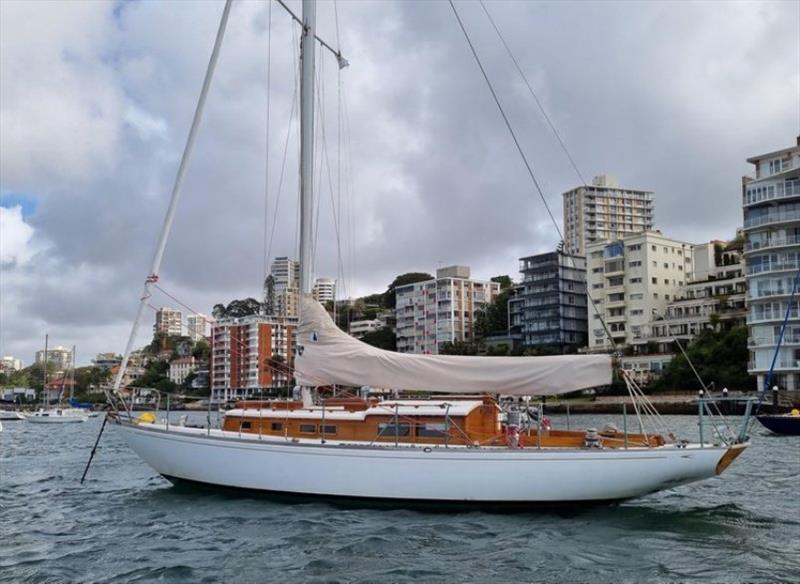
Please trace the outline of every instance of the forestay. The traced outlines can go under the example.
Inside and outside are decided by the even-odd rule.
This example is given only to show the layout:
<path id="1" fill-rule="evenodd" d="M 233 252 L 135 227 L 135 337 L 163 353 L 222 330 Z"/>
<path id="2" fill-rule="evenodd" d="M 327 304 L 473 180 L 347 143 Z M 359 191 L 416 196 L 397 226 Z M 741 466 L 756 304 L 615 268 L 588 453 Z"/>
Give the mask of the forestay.
<path id="1" fill-rule="evenodd" d="M 333 384 L 458 393 L 499 393 L 509 395 L 555 395 L 611 383 L 612 366 L 610 355 L 574 355 L 531 357 L 489 357 L 422 355 L 397 353 L 370 346 L 346 334 L 337 327 L 320 303 L 305 294 L 301 302 L 301 313 L 295 369 L 297 380 L 301 385 L 314 386 Z"/>

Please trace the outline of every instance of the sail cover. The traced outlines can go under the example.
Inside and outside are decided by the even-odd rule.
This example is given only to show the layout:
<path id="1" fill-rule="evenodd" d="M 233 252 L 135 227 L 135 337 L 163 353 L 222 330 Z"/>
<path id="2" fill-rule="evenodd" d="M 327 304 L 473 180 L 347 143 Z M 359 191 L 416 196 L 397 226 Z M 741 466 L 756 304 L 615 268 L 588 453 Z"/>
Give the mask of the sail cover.
<path id="1" fill-rule="evenodd" d="M 320 303 L 307 296 L 301 300 L 301 315 L 297 341 L 299 350 L 295 360 L 295 374 L 300 385 L 315 386 L 335 384 L 424 391 L 462 393 L 498 393 L 508 395 L 554 395 L 597 386 L 608 385 L 611 381 L 612 366 L 610 355 L 576 355 L 529 357 L 490 357 L 405 354 L 380 349 L 359 341 L 340 330 Z"/>

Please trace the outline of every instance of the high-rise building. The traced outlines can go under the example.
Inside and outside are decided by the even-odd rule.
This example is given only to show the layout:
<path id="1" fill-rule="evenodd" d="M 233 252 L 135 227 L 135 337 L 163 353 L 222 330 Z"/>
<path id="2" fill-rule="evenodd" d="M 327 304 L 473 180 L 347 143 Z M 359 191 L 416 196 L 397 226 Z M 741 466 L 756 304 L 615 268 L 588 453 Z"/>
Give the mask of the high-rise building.
<path id="1" fill-rule="evenodd" d="M 323 304 L 328 301 L 332 301 L 335 299 L 336 281 L 335 279 L 327 278 L 317 278 L 314 283 L 312 293 L 314 299 Z"/>
<path id="2" fill-rule="evenodd" d="M 16 358 L 12 356 L 3 356 L 0 360 L 0 371 L 17 371 L 23 369 L 23 363 L 21 359 Z"/>
<path id="3" fill-rule="evenodd" d="M 602 175 L 594 178 L 591 185 L 580 186 L 563 194 L 563 200 L 565 251 L 584 257 L 588 244 L 618 240 L 628 235 L 652 230 L 654 226 L 653 193 L 649 191 L 619 187 L 616 177 Z"/>
<path id="4" fill-rule="evenodd" d="M 287 385 L 290 380 L 289 370 L 293 366 L 296 320 L 264 315 L 252 315 L 247 317 L 220 319 L 212 324 L 212 335 L 210 377 L 211 399 L 214 404 L 230 400 L 258 396 L 260 392 Z"/>
<path id="5" fill-rule="evenodd" d="M 73 358 L 72 351 L 62 346 L 58 346 L 47 349 L 47 361 L 55 365 L 56 369 L 60 371 L 64 371 L 73 368 Z M 35 353 L 35 360 L 36 364 L 45 362 L 45 350 L 40 350 Z"/>
<path id="6" fill-rule="evenodd" d="M 474 321 L 476 312 L 490 303 L 499 292 L 500 287 L 498 283 L 470 279 L 470 269 L 465 266 L 451 266 L 437 270 L 435 279 L 397 287 L 395 291 L 397 323 L 396 327 L 397 351 L 407 353 L 438 354 L 440 346 L 445 342 L 474 341 Z"/>
<path id="7" fill-rule="evenodd" d="M 208 336 L 208 326 L 209 320 L 206 315 L 197 313 L 199 314 L 191 314 L 187 316 L 187 328 L 188 336 L 194 341 L 198 341 Z"/>
<path id="8" fill-rule="evenodd" d="M 156 320 L 154 326 L 154 333 L 164 334 L 170 336 L 179 336 L 183 334 L 182 325 L 182 312 L 178 310 L 167 307 L 161 307 L 156 313 Z"/>
<path id="9" fill-rule="evenodd" d="M 800 266 L 800 136 L 795 146 L 752 157 L 746 160 L 755 166 L 755 175 L 743 177 L 744 248 L 747 286 L 747 320 L 751 353 L 748 371 L 757 377 L 758 387 L 762 389 L 773 360 L 782 325 L 788 310 L 789 321 L 776 359 L 772 384 L 782 389 L 800 390 L 800 295 L 790 300 L 796 275 Z"/>
<path id="10" fill-rule="evenodd" d="M 273 296 L 272 300 L 274 315 L 285 317 L 297 317 L 299 308 L 300 274 L 300 267 L 299 262 L 284 256 L 275 258 L 271 266 L 270 274 L 272 278 L 271 286 Z"/>
<path id="11" fill-rule="evenodd" d="M 594 243 L 587 246 L 586 263 L 588 307 L 589 351 L 610 351 L 613 347 L 603 326 L 604 320 L 616 345 L 631 345 L 647 336 L 652 318 L 664 312 L 668 304 L 678 296 L 687 281 L 692 270 L 692 244 L 665 237 L 656 231 L 625 236 L 620 240 L 609 243 Z M 595 304 L 593 308 L 591 298 Z"/>
<path id="12" fill-rule="evenodd" d="M 518 308 L 510 312 L 521 335 L 522 346 L 527 348 L 546 346 L 557 348 L 562 351 L 569 346 L 582 347 L 587 345 L 586 261 L 584 257 L 568 255 L 560 247 L 556 251 L 520 258 L 520 271 L 523 275 L 522 287 L 512 303 Z"/>

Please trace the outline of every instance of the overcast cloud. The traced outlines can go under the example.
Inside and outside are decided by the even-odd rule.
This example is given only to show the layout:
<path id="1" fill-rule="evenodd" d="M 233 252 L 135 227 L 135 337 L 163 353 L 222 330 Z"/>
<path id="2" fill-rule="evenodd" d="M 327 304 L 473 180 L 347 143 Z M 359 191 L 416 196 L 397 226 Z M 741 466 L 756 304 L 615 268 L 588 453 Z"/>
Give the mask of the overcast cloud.
<path id="1" fill-rule="evenodd" d="M 100 351 L 122 351 L 163 216 L 220 17 L 223 2 L 3 2 L 0 9 L 0 351 L 31 362 L 47 331 L 53 344 L 77 345 L 81 364 Z M 488 5 L 585 176 L 612 173 L 624 185 L 656 191 L 656 226 L 669 236 L 695 242 L 732 237 L 741 220 L 740 181 L 748 156 L 790 146 L 800 131 L 800 2 L 647 2 L 492 2 Z M 439 264 L 468 263 L 477 277 L 517 273 L 517 257 L 551 249 L 558 241 L 446 2 L 341 1 L 338 6 L 342 50 L 352 65 L 342 73 L 351 154 L 343 160 L 341 230 L 345 295 L 379 292 L 400 272 L 434 271 Z M 239 0 L 234 7 L 162 273 L 162 286 L 198 311 L 208 312 L 214 303 L 260 294 L 264 263 L 268 12 L 264 1 Z M 579 183 L 476 2 L 458 2 L 459 9 L 559 220 L 562 192 Z M 271 255 L 296 255 L 297 129 L 288 125 L 295 84 L 296 27 L 276 3 L 272 8 L 272 78 L 269 157 L 271 226 L 286 138 L 289 144 Z M 321 200 L 316 275 L 340 277 L 326 158 L 316 159 Z M 331 181 L 337 191 L 337 80 L 334 60 L 322 53 L 320 90 Z M 319 3 L 319 35 L 336 45 L 333 3 Z M 153 316 L 149 314 L 140 341 L 146 342 Z M 173 304 L 157 294 L 154 306 Z"/>

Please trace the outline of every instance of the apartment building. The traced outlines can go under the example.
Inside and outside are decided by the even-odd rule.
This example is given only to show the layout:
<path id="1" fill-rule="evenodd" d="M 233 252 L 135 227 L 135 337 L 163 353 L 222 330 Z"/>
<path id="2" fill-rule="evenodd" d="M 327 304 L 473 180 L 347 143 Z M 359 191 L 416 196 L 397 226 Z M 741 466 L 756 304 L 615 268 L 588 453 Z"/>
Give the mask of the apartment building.
<path id="1" fill-rule="evenodd" d="M 156 320 L 154 326 L 154 334 L 164 334 L 170 336 L 178 336 L 183 335 L 182 322 L 182 312 L 178 310 L 168 307 L 161 307 L 156 313 Z"/>
<path id="2" fill-rule="evenodd" d="M 329 301 L 334 301 L 336 289 L 336 280 L 329 278 L 316 278 L 312 290 L 312 295 L 314 299 L 323 304 Z"/>
<path id="3" fill-rule="evenodd" d="M 524 348 L 548 346 L 563 352 L 568 346 L 581 347 L 586 346 L 588 333 L 587 320 L 586 272 L 586 261 L 584 257 L 566 254 L 560 246 L 556 251 L 520 258 L 520 271 L 522 275 L 522 285 L 509 303 L 510 327 L 521 334 L 521 343 Z"/>
<path id="4" fill-rule="evenodd" d="M 54 364 L 54 365 L 58 371 L 63 371 L 73 368 L 73 355 L 71 350 L 61 346 L 58 346 L 47 349 L 47 362 Z M 39 364 L 45 361 L 45 350 L 40 350 L 35 353 L 35 363 Z"/>
<path id="5" fill-rule="evenodd" d="M 23 362 L 21 359 L 11 356 L 3 356 L 0 360 L 0 371 L 17 371 L 23 369 Z"/>
<path id="6" fill-rule="evenodd" d="M 748 367 L 749 372 L 757 377 L 758 388 L 763 387 L 774 356 L 782 325 L 788 310 L 789 322 L 775 362 L 773 384 L 782 389 L 800 390 L 800 296 L 791 297 L 796 276 L 800 267 L 800 136 L 796 145 L 776 151 L 752 157 L 746 161 L 755 166 L 755 175 L 743 177 L 744 252 L 746 266 L 747 296 L 747 320 L 751 358 Z"/>
<path id="7" fill-rule="evenodd" d="M 271 265 L 270 273 L 271 279 L 270 285 L 271 289 L 267 294 L 272 296 L 267 303 L 273 306 L 274 315 L 285 317 L 297 317 L 299 313 L 300 267 L 299 261 L 283 256 L 274 259 Z"/>
<path id="8" fill-rule="evenodd" d="M 349 334 L 354 337 L 359 339 L 369 332 L 377 331 L 385 326 L 385 322 L 378 319 L 364 319 L 362 320 L 356 320 L 349 323 Z"/>
<path id="9" fill-rule="evenodd" d="M 211 363 L 209 372 L 212 403 L 222 403 L 232 400 L 257 396 L 262 392 L 287 385 L 291 379 L 280 363 L 289 368 L 293 367 L 296 320 L 260 315 L 251 315 L 243 317 L 217 320 L 212 326 Z"/>
<path id="10" fill-rule="evenodd" d="M 436 279 L 397 287 L 395 291 L 397 321 L 396 326 L 397 352 L 425 354 L 438 354 L 440 346 L 445 342 L 468 341 L 474 340 L 474 322 L 476 313 L 490 303 L 499 292 L 501 286 L 496 282 L 472 280 L 469 266 L 450 266 L 436 270 Z"/>
<path id="11" fill-rule="evenodd" d="M 176 384 L 179 385 L 183 384 L 189 374 L 195 371 L 197 367 L 197 363 L 195 358 L 191 356 L 186 357 L 181 357 L 170 362 L 169 367 L 168 376 L 171 381 Z"/>
<path id="12" fill-rule="evenodd" d="M 627 235 L 654 230 L 654 214 L 653 193 L 649 191 L 620 187 L 615 176 L 602 175 L 594 178 L 591 185 L 580 186 L 562 194 L 563 202 L 565 250 L 578 256 L 585 256 L 588 244 L 620 240 Z"/>
<path id="13" fill-rule="evenodd" d="M 205 338 L 208 336 L 210 318 L 203 314 L 198 313 L 196 314 L 187 315 L 187 334 L 195 342 Z"/>
<path id="14" fill-rule="evenodd" d="M 649 333 L 639 339 L 634 339 L 634 344 L 657 343 L 658 350 L 664 352 L 675 351 L 674 339 L 678 339 L 685 346 L 705 329 L 725 330 L 744 323 L 746 315 L 745 300 L 746 285 L 742 253 L 741 241 L 735 240 L 730 242 L 716 241 L 692 246 L 693 270 L 685 287 L 679 291 L 677 297 L 669 303 L 663 313 L 654 314 Z"/>
<path id="15" fill-rule="evenodd" d="M 593 243 L 586 247 L 589 344 L 589 351 L 608 351 L 614 348 L 602 324 L 599 313 L 608 326 L 609 332 L 617 345 L 630 345 L 646 336 L 653 316 L 663 314 L 669 303 L 677 297 L 688 280 L 692 269 L 692 247 L 689 243 L 665 237 L 659 232 L 646 232 L 627 236 L 611 243 Z M 594 299 L 596 310 L 591 303 Z"/>

